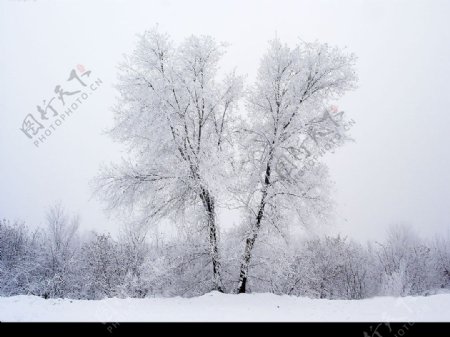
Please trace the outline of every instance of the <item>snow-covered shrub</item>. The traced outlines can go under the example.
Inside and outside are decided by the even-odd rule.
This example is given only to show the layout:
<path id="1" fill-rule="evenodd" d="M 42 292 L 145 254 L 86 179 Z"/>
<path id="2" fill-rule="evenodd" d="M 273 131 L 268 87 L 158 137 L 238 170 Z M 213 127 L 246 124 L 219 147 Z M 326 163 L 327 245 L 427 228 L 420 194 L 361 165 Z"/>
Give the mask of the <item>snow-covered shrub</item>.
<path id="1" fill-rule="evenodd" d="M 123 283 L 126 275 L 126 266 L 121 258 L 119 246 L 109 235 L 99 234 L 94 233 L 94 237 L 91 241 L 84 244 L 82 248 L 81 259 L 81 274 L 83 278 L 83 293 L 87 298 L 100 299 L 106 297 L 118 296 L 117 290 L 118 286 Z"/>
<path id="2" fill-rule="evenodd" d="M 40 280 L 42 277 L 42 270 L 39 259 L 40 238 L 39 231 L 32 232 L 22 223 L 17 222 L 11 223 L 5 219 L 0 221 L 0 295 L 5 296 L 20 294 L 34 294 L 39 295 L 41 290 Z"/>
<path id="3" fill-rule="evenodd" d="M 436 276 L 435 266 L 433 264 L 433 255 L 429 245 L 423 240 L 419 239 L 409 227 L 403 226 L 395 226 L 390 228 L 386 241 L 378 244 L 379 247 L 377 251 L 378 267 L 381 278 L 381 286 L 380 293 L 383 295 L 392 295 L 399 296 L 424 294 L 429 290 L 439 286 L 439 281 Z"/>

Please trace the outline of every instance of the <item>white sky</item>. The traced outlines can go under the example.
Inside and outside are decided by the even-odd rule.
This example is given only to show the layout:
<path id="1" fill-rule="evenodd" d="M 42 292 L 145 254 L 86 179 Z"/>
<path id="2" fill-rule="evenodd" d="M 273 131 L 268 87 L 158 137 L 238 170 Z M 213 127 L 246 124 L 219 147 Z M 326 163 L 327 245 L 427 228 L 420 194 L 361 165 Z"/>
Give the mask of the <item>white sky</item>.
<path id="1" fill-rule="evenodd" d="M 191 34 L 207 34 L 231 44 L 222 64 L 224 69 L 237 68 L 238 72 L 248 75 L 248 84 L 253 80 L 260 58 L 267 46 L 267 41 L 276 35 L 292 46 L 299 38 L 307 41 L 316 40 L 347 48 L 358 55 L 359 89 L 346 95 L 337 105 L 357 122 L 350 132 L 355 141 L 327 157 L 336 184 L 337 218 L 334 230 L 359 239 L 380 238 L 389 224 L 401 222 L 414 226 L 422 235 L 447 232 L 450 226 L 450 152 L 449 148 L 450 64 L 450 1 L 260 1 L 99 1 L 1 0 L 0 8 L 0 217 L 24 220 L 31 225 L 43 224 L 45 207 L 61 199 L 66 208 L 81 215 L 82 227 L 116 233 L 119 225 L 115 219 L 108 219 L 102 210 L 102 205 L 93 197 L 88 181 L 97 174 L 100 163 L 116 160 L 121 157 L 120 148 L 101 132 L 112 124 L 111 106 L 115 95 L 116 66 L 123 54 L 131 52 L 136 41 L 135 35 L 158 24 L 161 30 L 169 33 L 176 43 Z M 36 111 L 36 105 L 52 97 L 55 86 L 64 82 L 76 64 L 82 64 L 103 81 L 103 85 L 38 149 L 19 129 L 25 116 Z"/>

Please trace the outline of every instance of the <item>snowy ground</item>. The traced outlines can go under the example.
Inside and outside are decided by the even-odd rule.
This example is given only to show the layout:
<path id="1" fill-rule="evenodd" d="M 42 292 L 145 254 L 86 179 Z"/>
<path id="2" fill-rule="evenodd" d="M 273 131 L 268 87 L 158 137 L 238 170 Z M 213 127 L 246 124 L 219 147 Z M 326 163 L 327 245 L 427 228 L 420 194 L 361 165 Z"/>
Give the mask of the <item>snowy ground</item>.
<path id="1" fill-rule="evenodd" d="M 103 322 L 126 321 L 392 321 L 450 321 L 450 294 L 442 294 L 423 297 L 407 297 L 401 298 L 383 297 L 361 300 L 328 300 L 301 298 L 290 296 L 279 296 L 271 294 L 259 294 L 227 295 L 214 292 L 195 298 L 169 298 L 123 299 L 114 298 L 96 301 L 59 299 L 45 299 L 33 296 L 17 296 L 0 298 L 0 321 L 94 321 Z"/>

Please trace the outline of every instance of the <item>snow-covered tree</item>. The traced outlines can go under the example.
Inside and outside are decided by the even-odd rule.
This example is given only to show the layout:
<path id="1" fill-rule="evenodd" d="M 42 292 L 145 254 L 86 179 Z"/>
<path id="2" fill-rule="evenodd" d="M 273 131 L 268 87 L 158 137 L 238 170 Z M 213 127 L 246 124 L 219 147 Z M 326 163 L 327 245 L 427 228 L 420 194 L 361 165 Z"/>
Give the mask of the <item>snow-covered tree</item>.
<path id="1" fill-rule="evenodd" d="M 106 297 L 111 297 L 117 295 L 117 289 L 122 284 L 126 274 L 126 266 L 121 257 L 119 244 L 108 235 L 93 233 L 93 237 L 90 241 L 85 243 L 82 248 L 81 260 L 82 264 L 81 269 L 83 280 L 84 295 L 89 298 L 98 299 Z"/>
<path id="2" fill-rule="evenodd" d="M 153 30 L 143 33 L 133 54 L 120 66 L 121 72 L 118 85 L 119 95 L 118 103 L 115 108 L 115 126 L 111 132 L 112 136 L 128 146 L 130 157 L 121 164 L 104 169 L 97 185 L 112 209 L 121 206 L 131 207 L 140 213 L 140 223 L 152 223 L 187 212 L 200 209 L 203 215 L 201 219 L 209 242 L 212 276 L 212 288 L 223 292 L 220 268 L 219 245 L 219 234 L 216 211 L 222 180 L 227 178 L 231 140 L 235 118 L 233 112 L 242 87 L 242 80 L 233 73 L 226 75 L 222 82 L 217 81 L 218 62 L 223 54 L 223 47 L 208 36 L 190 36 L 178 47 L 174 46 L 166 35 Z"/>
<path id="3" fill-rule="evenodd" d="M 308 241 L 302 253 L 306 261 L 305 273 L 307 274 L 306 288 L 312 296 L 321 298 L 342 299 L 360 299 L 367 296 L 368 290 L 368 279 L 370 270 L 369 257 L 363 247 L 340 236 L 334 237 L 325 237 Z M 296 291 L 302 291 L 302 289 L 298 289 L 292 288 Z"/>
<path id="4" fill-rule="evenodd" d="M 241 169 L 245 178 L 240 182 L 241 189 L 234 189 L 246 212 L 246 220 L 249 227 L 240 269 L 238 292 L 245 292 L 252 251 L 262 225 L 281 226 L 286 219 L 293 221 L 295 215 L 302 220 L 311 215 L 320 219 L 327 204 L 327 171 L 325 166 L 315 162 L 331 143 L 335 147 L 345 140 L 345 126 L 342 112 L 332 116 L 333 112 L 326 109 L 330 101 L 337 98 L 355 85 L 356 77 L 353 67 L 355 57 L 325 44 L 313 43 L 301 43 L 294 48 L 290 48 L 276 39 L 270 42 L 269 50 L 263 58 L 258 73 L 257 80 L 248 97 L 248 106 L 250 113 L 248 126 L 241 129 L 243 148 L 245 152 Z"/>
<path id="5" fill-rule="evenodd" d="M 74 273 L 74 266 L 77 252 L 79 247 L 77 237 L 77 233 L 79 225 L 79 220 L 78 216 L 70 217 L 66 212 L 61 204 L 57 204 L 49 208 L 46 216 L 47 224 L 47 230 L 45 234 L 46 243 L 44 257 L 42 263 L 45 269 L 45 285 L 46 291 L 45 296 L 52 297 L 65 297 L 71 292 L 71 284 Z"/>
<path id="6" fill-rule="evenodd" d="M 121 284 L 121 293 L 134 297 L 144 297 L 150 292 L 143 276 L 144 271 L 143 268 L 149 253 L 149 247 L 146 241 L 147 230 L 141 226 L 134 226 L 131 224 L 127 224 L 124 228 L 119 238 L 120 252 L 122 258 L 120 262 L 126 270 L 126 275 L 123 286 Z"/>
<path id="7" fill-rule="evenodd" d="M 41 232 L 37 230 L 32 232 L 23 223 L 17 222 L 12 223 L 4 219 L 0 221 L 0 295 L 4 296 L 8 296 L 20 294 L 29 294 L 40 295 L 42 291 L 42 285 L 40 281 L 43 276 L 43 271 L 39 262 L 41 255 L 40 251 L 41 245 Z"/>
<path id="8" fill-rule="evenodd" d="M 109 235 L 93 233 L 79 237 L 81 249 L 76 248 L 70 261 L 52 273 L 50 253 L 54 246 L 47 232 L 40 230 L 31 231 L 21 222 L 0 221 L 0 296 L 28 294 L 46 297 L 53 296 L 88 299 L 98 299 L 107 297 L 198 296 L 210 291 L 210 266 L 209 243 L 197 222 L 193 223 L 169 238 L 154 240 L 144 240 L 145 230 L 127 227 L 115 240 Z M 450 258 L 448 240 L 444 237 L 431 241 L 418 237 L 407 227 L 393 228 L 384 242 L 364 246 L 342 237 L 319 236 L 307 237 L 289 235 L 273 226 L 263 226 L 259 234 L 258 241 L 252 255 L 251 276 L 249 284 L 250 291 L 333 299 L 355 299 L 387 295 L 396 296 L 432 294 L 450 286 L 448 274 Z M 242 237 L 244 228 L 237 227 L 223 233 L 226 238 L 223 247 L 223 283 L 229 290 L 237 286 L 238 276 L 236 266 L 240 259 L 239 251 L 235 249 Z"/>
<path id="9" fill-rule="evenodd" d="M 428 290 L 437 288 L 439 284 L 439 279 L 434 271 L 432 251 L 427 243 L 423 240 L 419 238 L 411 228 L 405 225 L 396 225 L 389 228 L 386 241 L 378 244 L 377 257 L 380 264 L 381 286 L 380 293 L 387 295 L 395 296 L 416 295 L 424 294 Z"/>
<path id="10" fill-rule="evenodd" d="M 448 234 L 446 236 L 442 236 L 435 239 L 432 245 L 433 265 L 435 272 L 435 279 L 437 280 L 439 287 L 444 288 L 448 288 L 450 285 L 450 238 Z"/>

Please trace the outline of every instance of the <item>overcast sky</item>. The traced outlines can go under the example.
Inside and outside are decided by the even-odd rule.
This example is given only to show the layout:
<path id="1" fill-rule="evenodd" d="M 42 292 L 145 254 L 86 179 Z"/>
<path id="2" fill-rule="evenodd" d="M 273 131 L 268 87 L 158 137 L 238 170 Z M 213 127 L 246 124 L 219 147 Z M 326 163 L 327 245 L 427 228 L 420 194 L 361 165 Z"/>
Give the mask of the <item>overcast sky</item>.
<path id="1" fill-rule="evenodd" d="M 116 66 L 124 53 L 130 53 L 136 43 L 136 35 L 159 24 L 160 30 L 168 32 L 176 43 L 191 34 L 207 34 L 231 44 L 222 63 L 223 69 L 228 70 L 236 66 L 239 73 L 247 74 L 247 84 L 253 81 L 261 56 L 267 48 L 267 41 L 276 35 L 292 46 L 299 38 L 306 41 L 316 40 L 346 48 L 358 56 L 357 68 L 360 79 L 358 89 L 347 95 L 336 104 L 357 122 L 350 132 L 355 141 L 326 157 L 335 183 L 336 223 L 332 229 L 362 240 L 382 237 L 387 226 L 394 223 L 404 223 L 414 227 L 423 235 L 447 232 L 450 226 L 450 134 L 450 90 L 450 1 L 279 1 L 112 1 L 85 1 L 1 0 L 0 9 L 0 217 L 25 220 L 31 226 L 43 224 L 45 208 L 59 199 L 69 210 L 81 214 L 82 228 L 117 233 L 119 222 L 104 215 L 101 203 L 92 197 L 89 181 L 96 175 L 101 162 L 117 161 L 122 155 L 120 146 L 102 132 L 112 124 L 111 108 L 115 95 Z M 27 113 L 38 115 L 36 106 L 53 97 L 55 85 L 69 86 L 68 75 L 79 63 L 92 72 L 89 79 L 100 78 L 103 82 L 51 136 L 37 148 L 20 129 Z"/>

